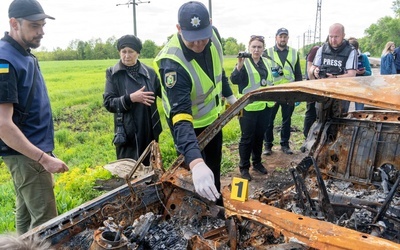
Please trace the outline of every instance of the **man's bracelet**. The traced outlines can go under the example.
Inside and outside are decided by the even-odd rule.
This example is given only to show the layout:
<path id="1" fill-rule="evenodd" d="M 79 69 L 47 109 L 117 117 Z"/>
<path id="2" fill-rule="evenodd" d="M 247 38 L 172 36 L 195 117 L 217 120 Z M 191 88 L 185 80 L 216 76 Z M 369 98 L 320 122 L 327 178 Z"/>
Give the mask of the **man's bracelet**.
<path id="1" fill-rule="evenodd" d="M 46 152 L 42 152 L 42 153 L 37 161 L 37 162 L 41 162 L 40 161 L 45 153 Z"/>

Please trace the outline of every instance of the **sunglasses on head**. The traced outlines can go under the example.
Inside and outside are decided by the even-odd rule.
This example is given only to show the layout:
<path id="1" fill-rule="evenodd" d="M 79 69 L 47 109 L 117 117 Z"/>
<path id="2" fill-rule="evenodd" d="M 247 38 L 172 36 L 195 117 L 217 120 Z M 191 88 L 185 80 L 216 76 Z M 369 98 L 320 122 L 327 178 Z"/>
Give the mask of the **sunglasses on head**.
<path id="1" fill-rule="evenodd" d="M 251 39 L 259 39 L 264 40 L 264 36 L 255 35 L 251 35 Z"/>

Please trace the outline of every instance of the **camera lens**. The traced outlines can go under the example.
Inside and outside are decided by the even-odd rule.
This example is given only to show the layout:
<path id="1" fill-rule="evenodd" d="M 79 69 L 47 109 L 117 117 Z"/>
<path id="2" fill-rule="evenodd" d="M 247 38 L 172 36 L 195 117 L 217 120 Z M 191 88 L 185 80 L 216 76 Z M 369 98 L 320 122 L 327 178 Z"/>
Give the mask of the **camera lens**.
<path id="1" fill-rule="evenodd" d="M 252 56 L 252 54 L 251 53 L 243 52 L 239 52 L 237 57 L 240 58 L 251 58 Z"/>

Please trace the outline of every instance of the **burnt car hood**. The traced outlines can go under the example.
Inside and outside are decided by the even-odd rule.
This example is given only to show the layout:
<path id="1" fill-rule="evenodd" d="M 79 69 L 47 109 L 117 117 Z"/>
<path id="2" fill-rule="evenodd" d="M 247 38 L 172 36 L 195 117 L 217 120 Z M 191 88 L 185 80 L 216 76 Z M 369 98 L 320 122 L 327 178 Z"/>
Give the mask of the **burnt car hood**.
<path id="1" fill-rule="evenodd" d="M 198 140 L 201 150 L 233 118 L 238 115 L 245 106 L 255 101 L 272 101 L 290 103 L 306 101 L 324 103 L 325 119 L 317 121 L 313 126 L 307 140 L 309 144 L 309 156 L 295 168 L 297 179 L 310 181 L 311 188 L 301 182 L 304 193 L 314 194 L 319 192 L 326 199 L 317 201 L 317 206 L 326 204 L 329 208 L 324 207 L 320 210 L 322 217 L 332 217 L 332 206 L 343 205 L 328 201 L 339 196 L 327 194 L 319 169 L 324 175 L 341 179 L 352 179 L 369 186 L 375 179 L 371 175 L 377 166 L 372 163 L 383 163 L 381 156 L 388 157 L 387 152 L 391 152 L 392 163 L 397 163 L 399 157 L 395 157 L 400 151 L 381 149 L 382 145 L 375 145 L 376 153 L 363 150 L 369 146 L 362 134 L 373 134 L 375 142 L 380 143 L 380 136 L 388 134 L 396 134 L 388 139 L 392 144 L 398 145 L 399 132 L 397 128 L 400 121 L 397 117 L 400 110 L 400 75 L 390 75 L 336 79 L 327 79 L 297 82 L 264 88 L 245 95 L 232 105 L 212 124 L 199 135 Z M 52 242 L 54 246 L 64 246 L 79 234 L 84 232 L 88 229 L 97 230 L 92 238 L 93 231 L 89 231 L 91 239 L 101 235 L 99 228 L 107 217 L 113 217 L 118 231 L 118 223 L 124 222 L 131 224 L 133 220 L 150 211 L 169 219 L 190 218 L 190 224 L 199 221 L 200 217 L 212 214 L 213 204 L 203 200 L 195 193 L 190 173 L 184 163 L 182 154 L 164 173 L 159 149 L 151 149 L 156 152 L 151 159 L 154 172 L 131 181 L 124 185 L 51 220 L 21 236 L 25 238 L 35 235 Z M 222 191 L 225 207 L 226 222 L 217 231 L 210 231 L 191 239 L 192 249 L 215 249 L 207 246 L 208 242 L 212 247 L 229 242 L 232 250 L 238 246 L 245 246 L 240 240 L 242 229 L 250 229 L 245 225 L 251 225 L 250 240 L 246 240 L 245 244 L 253 244 L 251 240 L 257 241 L 258 237 L 269 235 L 277 242 L 289 244 L 299 244 L 297 249 L 311 249 L 307 247 L 319 249 L 379 249 L 391 249 L 398 248 L 400 244 L 365 233 L 361 233 L 334 224 L 330 218 L 323 222 L 305 214 L 297 214 L 254 200 L 243 202 L 231 200 L 229 187 L 225 187 Z M 356 116 L 331 112 L 335 99 L 363 103 L 384 110 L 384 115 L 373 114 L 360 119 Z M 385 210 L 381 204 L 356 200 L 358 206 L 371 205 L 382 215 L 381 211 Z M 362 160 L 368 156 L 371 162 L 368 171 L 357 173 L 354 169 L 365 168 Z M 307 197 L 303 210 L 308 210 L 307 202 L 311 203 L 319 198 Z M 388 117 L 390 112 L 397 114 L 393 118 Z M 347 155 L 342 159 L 336 159 L 340 154 Z M 397 217 L 391 215 L 391 220 L 398 221 Z M 359 154 L 363 154 L 361 158 L 353 161 Z M 334 146 L 339 144 L 339 153 Z M 308 169 L 314 170 L 312 177 Z M 399 232 L 398 225 L 394 231 Z M 317 185 L 318 189 L 310 190 Z M 388 124 L 381 123 L 389 120 Z"/>

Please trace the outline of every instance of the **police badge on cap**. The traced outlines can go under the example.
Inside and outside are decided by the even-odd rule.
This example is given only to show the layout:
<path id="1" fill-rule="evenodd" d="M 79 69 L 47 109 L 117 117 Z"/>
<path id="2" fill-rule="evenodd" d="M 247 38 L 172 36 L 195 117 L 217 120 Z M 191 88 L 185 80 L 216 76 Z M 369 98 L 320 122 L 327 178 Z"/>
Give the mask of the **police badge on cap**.
<path id="1" fill-rule="evenodd" d="M 186 3 L 181 6 L 178 12 L 178 21 L 181 28 L 183 38 L 190 42 L 208 39 L 212 37 L 212 27 L 208 11 L 204 4 L 196 1 L 191 1 Z"/>

